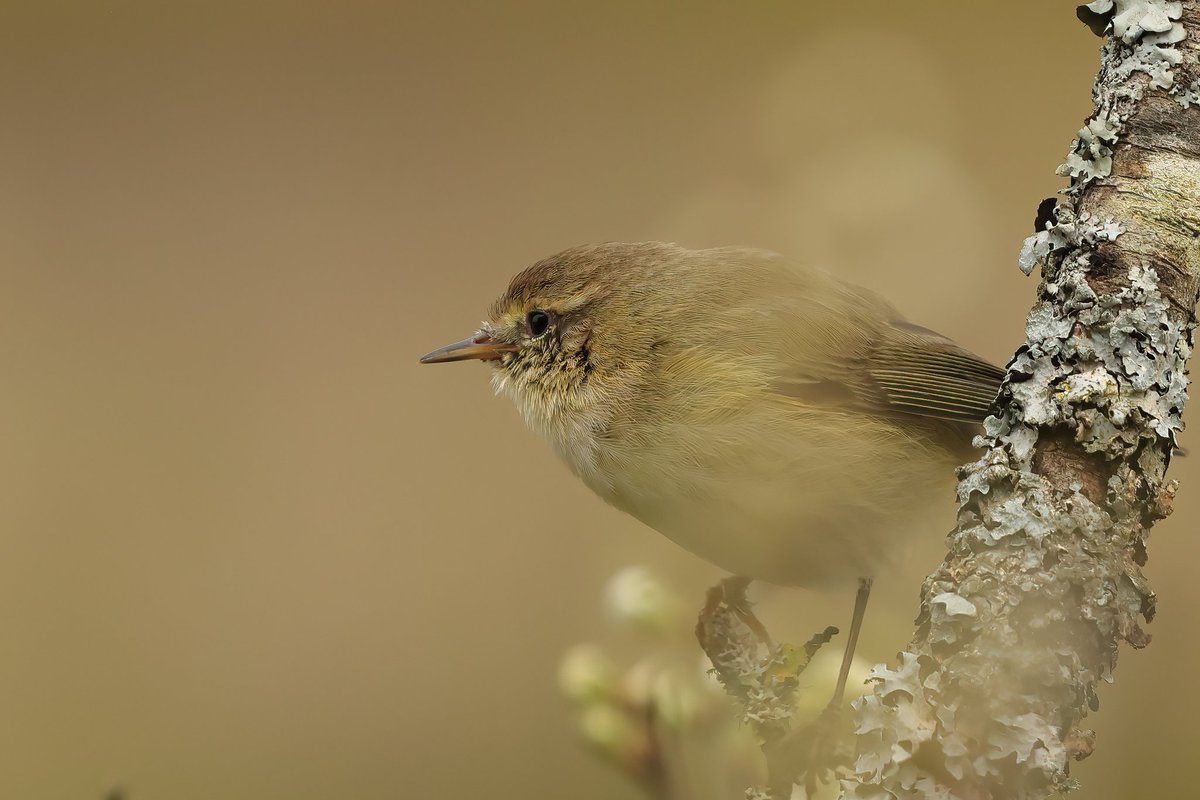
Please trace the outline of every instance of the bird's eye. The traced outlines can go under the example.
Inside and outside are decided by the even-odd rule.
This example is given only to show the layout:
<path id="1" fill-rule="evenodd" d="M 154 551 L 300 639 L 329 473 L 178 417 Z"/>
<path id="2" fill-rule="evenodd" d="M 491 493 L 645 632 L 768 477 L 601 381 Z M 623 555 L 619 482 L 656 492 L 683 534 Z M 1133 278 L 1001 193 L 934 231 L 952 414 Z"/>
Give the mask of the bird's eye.
<path id="1" fill-rule="evenodd" d="M 533 337 L 538 337 L 544 334 L 547 330 L 551 321 L 550 316 L 547 312 L 540 310 L 533 310 L 528 313 L 527 320 L 530 332 Z"/>

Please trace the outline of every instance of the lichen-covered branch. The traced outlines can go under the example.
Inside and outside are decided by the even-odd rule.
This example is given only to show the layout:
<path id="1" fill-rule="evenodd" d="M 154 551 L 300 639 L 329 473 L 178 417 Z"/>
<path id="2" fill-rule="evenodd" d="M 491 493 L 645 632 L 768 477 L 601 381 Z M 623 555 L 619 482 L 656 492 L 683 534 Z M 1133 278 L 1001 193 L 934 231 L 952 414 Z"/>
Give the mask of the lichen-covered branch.
<path id="1" fill-rule="evenodd" d="M 960 513 L 945 562 L 925 581 L 915 637 L 896 665 L 876 667 L 874 691 L 856 705 L 857 756 L 853 778 L 842 783 L 846 798 L 1043 798 L 1070 786 L 1069 763 L 1092 753 L 1093 735 L 1078 726 L 1098 704 L 1096 682 L 1110 680 L 1121 641 L 1139 648 L 1150 640 L 1142 626 L 1154 613 L 1155 598 L 1142 573 L 1149 528 L 1169 513 L 1175 486 L 1165 478 L 1186 397 L 1186 365 L 1192 349 L 1200 263 L 1200 0 L 1096 0 L 1078 11 L 1080 18 L 1105 38 L 1094 91 L 1095 111 L 1078 134 L 1059 173 L 1072 178 L 1062 200 L 1041 207 L 1036 232 L 1021 251 L 1021 268 L 1042 270 L 1037 302 L 1027 318 L 1027 341 L 1013 357 L 995 416 L 986 425 L 986 455 L 960 471 Z"/>
<path id="2" fill-rule="evenodd" d="M 712 672 L 728 694 L 739 703 L 741 720 L 754 731 L 766 757 L 768 772 L 766 785 L 750 788 L 745 795 L 751 800 L 789 800 L 796 777 L 804 773 L 810 787 L 826 772 L 830 764 L 813 762 L 808 756 L 815 750 L 813 738 L 831 739 L 834 732 L 825 730 L 825 720 L 820 719 L 798 729 L 794 702 L 799 677 L 807 667 L 813 655 L 839 631 L 831 626 L 814 636 L 802 647 L 768 644 L 764 630 L 750 611 L 744 592 L 749 580 L 740 578 L 731 578 L 709 590 L 705 605 L 698 618 L 695 633 L 713 668 Z"/>

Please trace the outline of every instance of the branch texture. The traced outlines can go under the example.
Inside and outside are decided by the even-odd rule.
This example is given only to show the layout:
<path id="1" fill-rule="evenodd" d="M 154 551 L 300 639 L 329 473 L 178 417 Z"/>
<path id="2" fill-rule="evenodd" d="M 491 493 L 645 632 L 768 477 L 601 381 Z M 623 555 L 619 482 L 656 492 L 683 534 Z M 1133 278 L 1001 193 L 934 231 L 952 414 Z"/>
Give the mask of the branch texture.
<path id="1" fill-rule="evenodd" d="M 995 415 L 986 425 L 986 456 L 960 470 L 958 528 L 949 536 L 947 560 L 925 581 L 915 637 L 896 665 L 876 667 L 873 692 L 856 704 L 857 759 L 853 778 L 842 783 L 846 798 L 1043 798 L 1070 787 L 1069 763 L 1092 753 L 1093 735 L 1077 726 L 1098 705 L 1096 683 L 1110 680 L 1121 641 L 1143 648 L 1150 639 L 1140 625 L 1153 617 L 1155 598 L 1142 573 L 1148 529 L 1170 512 L 1175 486 L 1165 478 L 1186 397 L 1186 364 L 1192 349 L 1200 265 L 1200 0 L 1099 0 L 1079 9 L 1080 18 L 1105 38 L 1094 92 L 1095 110 L 1077 137 L 1059 173 L 1072 178 L 1063 200 L 1042 204 L 1036 229 L 1021 252 L 1022 270 L 1041 269 L 1038 299 L 1027 319 L 1027 340 L 1012 359 Z"/>

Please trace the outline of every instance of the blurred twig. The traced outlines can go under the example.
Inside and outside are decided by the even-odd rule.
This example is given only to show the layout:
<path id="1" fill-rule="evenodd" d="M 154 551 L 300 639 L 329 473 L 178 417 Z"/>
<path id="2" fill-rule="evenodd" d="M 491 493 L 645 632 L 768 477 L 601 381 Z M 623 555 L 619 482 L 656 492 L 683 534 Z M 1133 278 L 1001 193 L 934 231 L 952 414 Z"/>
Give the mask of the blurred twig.
<path id="1" fill-rule="evenodd" d="M 621 669 L 596 645 L 578 645 L 561 662 L 559 680 L 563 693 L 575 704 L 581 735 L 593 752 L 637 784 L 653 800 L 727 800 L 731 793 L 755 780 L 759 770 L 753 743 L 730 709 L 718 686 L 704 674 L 691 648 L 684 646 L 686 630 L 679 598 L 643 568 L 633 567 L 619 571 L 609 582 L 605 603 L 615 623 L 642 636 L 639 649 L 645 650 L 648 638 L 651 651 L 627 669 Z"/>

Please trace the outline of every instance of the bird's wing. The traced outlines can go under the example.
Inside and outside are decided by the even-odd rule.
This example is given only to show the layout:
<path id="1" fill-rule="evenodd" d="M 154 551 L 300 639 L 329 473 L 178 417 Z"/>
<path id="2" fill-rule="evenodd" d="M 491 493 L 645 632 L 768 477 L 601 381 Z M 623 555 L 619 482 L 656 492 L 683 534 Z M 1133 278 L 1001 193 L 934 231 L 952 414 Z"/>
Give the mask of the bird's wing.
<path id="1" fill-rule="evenodd" d="M 981 423 L 988 415 L 1006 372 L 933 331 L 907 322 L 892 305 L 872 291 L 763 251 L 728 249 L 705 251 L 716 275 L 736 274 L 738 278 L 704 300 L 714 345 L 749 358 L 771 353 L 770 380 L 776 391 L 805 405 L 848 408 L 883 415 L 902 415 L 960 423 Z"/>
<path id="2" fill-rule="evenodd" d="M 865 379 L 857 394 L 866 405 L 880 411 L 920 416 L 958 422 L 980 423 L 989 415 L 1005 374 L 1004 370 L 974 355 L 951 340 L 932 331 L 906 322 L 892 322 L 885 329 L 865 361 Z"/>
<path id="3" fill-rule="evenodd" d="M 945 336 L 905 321 L 889 304 L 870 291 L 834 280 L 822 287 L 814 283 L 808 294 L 788 293 L 774 305 L 776 318 L 784 321 L 772 329 L 780 334 L 778 389 L 786 395 L 810 404 L 851 407 L 880 414 L 914 416 L 963 423 L 981 423 L 988 415 L 1006 372 L 973 354 Z M 786 333 L 803 329 L 803 338 Z"/>

